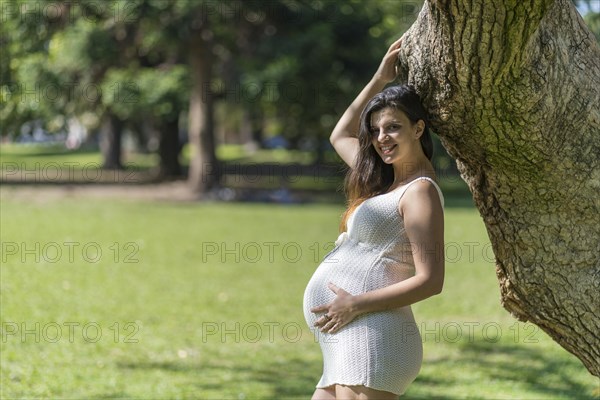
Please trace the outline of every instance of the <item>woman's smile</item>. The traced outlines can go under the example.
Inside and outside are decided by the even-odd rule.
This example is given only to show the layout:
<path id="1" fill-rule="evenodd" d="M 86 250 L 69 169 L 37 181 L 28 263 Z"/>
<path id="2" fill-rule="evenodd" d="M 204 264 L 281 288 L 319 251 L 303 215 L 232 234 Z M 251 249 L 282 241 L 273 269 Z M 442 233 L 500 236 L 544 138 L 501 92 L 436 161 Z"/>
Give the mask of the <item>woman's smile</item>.
<path id="1" fill-rule="evenodd" d="M 393 151 L 397 146 L 396 144 L 393 144 L 389 145 L 382 145 L 381 144 L 380 149 L 383 155 L 388 155 L 392 153 Z"/>

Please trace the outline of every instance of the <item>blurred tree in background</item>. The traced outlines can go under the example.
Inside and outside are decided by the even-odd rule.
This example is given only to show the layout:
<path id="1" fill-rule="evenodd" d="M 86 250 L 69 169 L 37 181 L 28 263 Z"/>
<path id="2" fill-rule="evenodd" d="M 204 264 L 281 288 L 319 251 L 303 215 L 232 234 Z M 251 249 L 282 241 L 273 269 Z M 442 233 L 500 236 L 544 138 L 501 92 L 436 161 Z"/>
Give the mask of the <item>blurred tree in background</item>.
<path id="1" fill-rule="evenodd" d="M 135 133 L 140 147 L 159 151 L 162 173 L 166 176 L 179 174 L 180 131 L 187 131 L 193 149 L 190 180 L 199 191 L 213 186 L 202 166 L 215 169 L 215 105 L 220 105 L 226 117 L 217 123 L 238 131 L 242 141 L 260 145 L 267 131 L 287 138 L 293 147 L 310 144 L 317 150 L 321 161 L 326 138 L 338 114 L 373 71 L 388 43 L 406 29 L 416 16 L 420 3 L 389 1 L 351 1 L 343 3 L 316 1 L 171 1 L 165 0 L 43 1 L 13 0 L 2 4 L 2 135 L 18 135 L 20 126 L 31 120 L 40 120 L 48 132 L 66 130 L 73 118 L 98 134 L 106 168 L 121 168 L 121 137 L 125 128 Z"/>
<path id="2" fill-rule="evenodd" d="M 141 151 L 159 152 L 161 177 L 181 176 L 180 153 L 185 140 L 189 141 L 192 155 L 188 178 L 193 189 L 199 192 L 209 190 L 219 179 L 219 164 L 215 151 L 216 144 L 223 141 L 242 143 L 250 150 L 261 146 L 269 136 L 280 136 L 292 148 L 313 149 L 316 163 L 324 161 L 330 132 L 338 117 L 374 71 L 390 42 L 401 35 L 415 20 L 423 2 L 398 0 L 353 0 L 339 1 L 306 0 L 228 1 L 202 0 L 110 0 L 46 1 L 13 0 L 2 2 L 0 76 L 1 80 L 0 131 L 2 136 L 17 136 L 23 124 L 36 120 L 49 132 L 65 131 L 80 125 L 94 133 L 88 141 L 98 140 L 106 168 L 122 168 L 121 153 L 123 132 L 132 132 Z M 600 31 L 598 13 L 589 12 L 585 19 L 598 36 Z M 592 3 L 574 0 L 579 5 Z"/>

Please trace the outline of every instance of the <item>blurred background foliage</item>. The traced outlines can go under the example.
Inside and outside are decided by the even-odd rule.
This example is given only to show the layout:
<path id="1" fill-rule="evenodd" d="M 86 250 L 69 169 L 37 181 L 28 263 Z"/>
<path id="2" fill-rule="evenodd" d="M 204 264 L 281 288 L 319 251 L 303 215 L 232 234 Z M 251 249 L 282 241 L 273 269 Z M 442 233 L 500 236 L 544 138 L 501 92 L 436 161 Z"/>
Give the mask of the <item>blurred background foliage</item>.
<path id="1" fill-rule="evenodd" d="M 201 134 L 213 137 L 207 153 L 217 158 L 222 145 L 239 145 L 242 154 L 251 155 L 262 149 L 275 147 L 311 152 L 310 162 L 317 164 L 338 161 L 331 151 L 327 138 L 337 119 L 371 76 L 390 43 L 405 32 L 416 19 L 423 2 L 402 0 L 271 0 L 187 1 L 165 0 L 103 0 L 53 1 L 8 0 L 2 2 L 0 77 L 1 81 L 0 132 L 4 142 L 60 139 L 70 150 L 101 149 L 104 168 L 123 169 L 122 151 L 125 142 L 135 153 L 156 154 L 160 177 L 185 176 L 188 153 L 193 159 L 195 152 L 187 148 L 190 136 L 188 118 L 192 93 L 210 103 Z M 595 1 L 575 1 L 591 30 L 600 37 L 600 14 Z M 454 164 L 438 142 L 435 163 L 441 169 L 452 169 Z M 200 53 L 209 68 L 200 75 L 192 60 Z"/>

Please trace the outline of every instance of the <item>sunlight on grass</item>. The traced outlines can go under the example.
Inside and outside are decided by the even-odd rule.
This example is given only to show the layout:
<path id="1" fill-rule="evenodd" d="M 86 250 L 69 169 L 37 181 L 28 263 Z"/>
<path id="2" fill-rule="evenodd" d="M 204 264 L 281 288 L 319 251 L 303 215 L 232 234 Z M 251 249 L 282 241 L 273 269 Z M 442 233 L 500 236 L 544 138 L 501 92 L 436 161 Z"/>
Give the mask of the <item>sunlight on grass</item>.
<path id="1" fill-rule="evenodd" d="M 2 398 L 192 398 L 214 399 L 263 398 L 309 398 L 322 371 L 320 349 L 302 317 L 302 294 L 311 275 L 336 238 L 341 205 L 286 206 L 254 204 L 173 204 L 92 199 L 34 200 L 25 204 L 2 197 L 2 262 L 1 298 L 2 312 Z M 424 338 L 425 355 L 421 373 L 407 393 L 405 398 L 552 399 L 591 398 L 597 383 L 576 358 L 561 348 L 536 327 L 517 322 L 499 305 L 499 294 L 485 230 L 475 209 L 446 209 L 446 242 L 452 244 L 447 255 L 447 276 L 443 293 L 412 307 Z"/>

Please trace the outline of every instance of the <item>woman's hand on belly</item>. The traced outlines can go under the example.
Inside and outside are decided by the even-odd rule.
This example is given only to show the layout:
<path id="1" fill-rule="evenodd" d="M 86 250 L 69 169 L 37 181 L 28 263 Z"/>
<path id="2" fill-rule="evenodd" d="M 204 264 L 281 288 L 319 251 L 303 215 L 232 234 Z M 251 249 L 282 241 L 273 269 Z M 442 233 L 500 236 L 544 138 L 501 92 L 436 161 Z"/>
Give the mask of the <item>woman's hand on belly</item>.
<path id="1" fill-rule="evenodd" d="M 322 305 L 311 308 L 311 312 L 316 313 L 325 313 L 315 322 L 314 326 L 320 329 L 321 332 L 326 333 L 335 333 L 354 319 L 359 314 L 354 305 L 354 296 L 343 289 L 330 282 L 329 282 L 328 286 L 336 295 L 333 301 L 325 305 Z"/>

